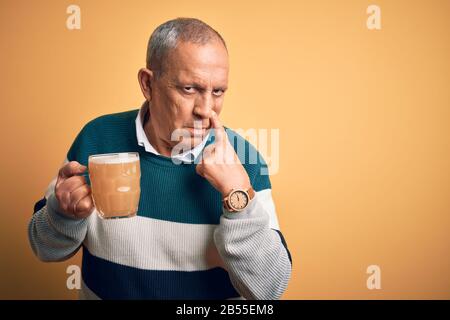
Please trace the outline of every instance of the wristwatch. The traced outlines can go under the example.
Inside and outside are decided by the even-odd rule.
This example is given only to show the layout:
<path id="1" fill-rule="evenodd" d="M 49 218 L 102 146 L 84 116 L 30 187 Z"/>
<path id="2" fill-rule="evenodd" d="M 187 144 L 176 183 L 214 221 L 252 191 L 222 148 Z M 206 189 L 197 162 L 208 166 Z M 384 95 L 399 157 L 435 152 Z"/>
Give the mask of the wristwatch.
<path id="1" fill-rule="evenodd" d="M 225 209 L 230 212 L 238 212 L 244 210 L 249 205 L 250 201 L 254 198 L 255 194 L 254 190 L 251 186 L 248 190 L 240 189 L 232 189 L 228 194 L 228 195 L 223 198 L 223 204 Z"/>

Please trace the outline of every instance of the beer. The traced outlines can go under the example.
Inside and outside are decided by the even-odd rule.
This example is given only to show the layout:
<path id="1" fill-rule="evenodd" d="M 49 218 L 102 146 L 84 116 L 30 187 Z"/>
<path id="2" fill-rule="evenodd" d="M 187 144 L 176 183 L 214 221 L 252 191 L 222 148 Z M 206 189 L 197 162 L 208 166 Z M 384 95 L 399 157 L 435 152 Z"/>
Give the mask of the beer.
<path id="1" fill-rule="evenodd" d="M 140 162 L 138 153 L 118 153 L 114 154 L 109 154 L 93 155 L 89 157 L 89 176 L 91 183 L 92 196 L 94 204 L 100 216 L 104 219 L 130 217 L 135 216 L 138 210 L 140 194 Z"/>

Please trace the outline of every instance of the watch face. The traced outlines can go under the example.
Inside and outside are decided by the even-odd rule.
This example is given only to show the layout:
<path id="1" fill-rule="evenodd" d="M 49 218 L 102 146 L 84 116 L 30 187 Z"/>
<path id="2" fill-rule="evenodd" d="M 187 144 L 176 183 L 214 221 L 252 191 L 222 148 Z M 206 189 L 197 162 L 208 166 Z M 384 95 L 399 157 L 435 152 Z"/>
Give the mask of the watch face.
<path id="1" fill-rule="evenodd" d="M 229 199 L 229 203 L 231 207 L 235 210 L 240 210 L 244 209 L 247 205 L 249 200 L 248 197 L 247 193 L 244 192 L 240 190 L 237 190 L 230 195 Z"/>

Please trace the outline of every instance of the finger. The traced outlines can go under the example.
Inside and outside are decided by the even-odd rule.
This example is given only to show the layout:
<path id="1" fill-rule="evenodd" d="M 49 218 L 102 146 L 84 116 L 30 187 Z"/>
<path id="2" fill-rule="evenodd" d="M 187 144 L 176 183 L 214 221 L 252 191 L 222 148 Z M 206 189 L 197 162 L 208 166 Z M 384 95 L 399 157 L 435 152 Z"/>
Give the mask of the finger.
<path id="1" fill-rule="evenodd" d="M 203 165 L 212 163 L 214 160 L 214 159 L 216 148 L 215 144 L 211 144 L 204 148 L 204 149 L 202 153 L 202 157 L 200 163 L 203 164 Z"/>
<path id="2" fill-rule="evenodd" d="M 89 195 L 88 195 L 82 199 L 76 204 L 75 211 L 74 215 L 79 218 L 84 218 L 88 216 L 93 212 L 94 208 L 94 204 L 90 193 Z"/>
<path id="3" fill-rule="evenodd" d="M 91 193 L 90 187 L 87 185 L 82 185 L 70 193 L 70 198 L 71 206 L 73 207 L 74 204 L 76 204 L 82 199 L 87 196 Z"/>
<path id="4" fill-rule="evenodd" d="M 69 210 L 70 200 L 70 193 L 71 192 L 67 191 L 56 190 L 55 195 L 58 201 L 60 209 L 64 212 L 67 213 L 71 213 L 70 208 Z"/>
<path id="5" fill-rule="evenodd" d="M 211 117 L 210 119 L 211 123 L 211 127 L 214 129 L 215 135 L 215 143 L 219 145 L 224 141 L 226 134 L 224 128 L 221 123 L 219 118 L 216 112 L 212 111 Z"/>
<path id="6" fill-rule="evenodd" d="M 225 164 L 229 164 L 233 165 L 239 163 L 240 165 L 240 161 L 238 156 L 236 152 L 231 145 L 232 144 L 228 144 L 225 146 L 225 150 L 223 152 L 223 157 L 221 158 L 224 162 Z"/>
<path id="7" fill-rule="evenodd" d="M 75 175 L 80 174 L 86 171 L 86 166 L 82 165 L 76 161 L 71 161 L 61 168 L 59 172 L 59 177 L 60 177 L 64 179 L 71 177 Z"/>
<path id="8" fill-rule="evenodd" d="M 73 176 L 61 182 L 57 189 L 59 189 L 63 192 L 67 191 L 68 192 L 72 192 L 81 186 L 86 185 L 87 185 L 85 177 L 81 176 Z"/>
<path id="9" fill-rule="evenodd" d="M 73 176 L 66 180 L 62 179 L 61 182 L 56 185 L 55 191 L 55 195 L 57 199 L 62 210 L 66 212 L 72 213 L 72 208 L 70 207 L 71 199 L 71 192 L 84 185 L 87 185 L 84 177 L 80 176 Z"/>

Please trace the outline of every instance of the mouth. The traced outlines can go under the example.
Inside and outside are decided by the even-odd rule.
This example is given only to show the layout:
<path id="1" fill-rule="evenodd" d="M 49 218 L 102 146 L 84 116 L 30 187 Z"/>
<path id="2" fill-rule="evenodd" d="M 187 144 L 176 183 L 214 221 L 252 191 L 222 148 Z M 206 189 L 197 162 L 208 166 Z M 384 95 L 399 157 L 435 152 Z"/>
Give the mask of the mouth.
<path id="1" fill-rule="evenodd" d="M 186 127 L 186 128 L 189 132 L 193 134 L 198 133 L 203 133 L 208 129 L 210 128 L 207 127 Z"/>
<path id="2" fill-rule="evenodd" d="M 197 129 L 202 130 L 210 128 L 208 127 L 187 127 L 185 128 L 192 129 Z"/>

